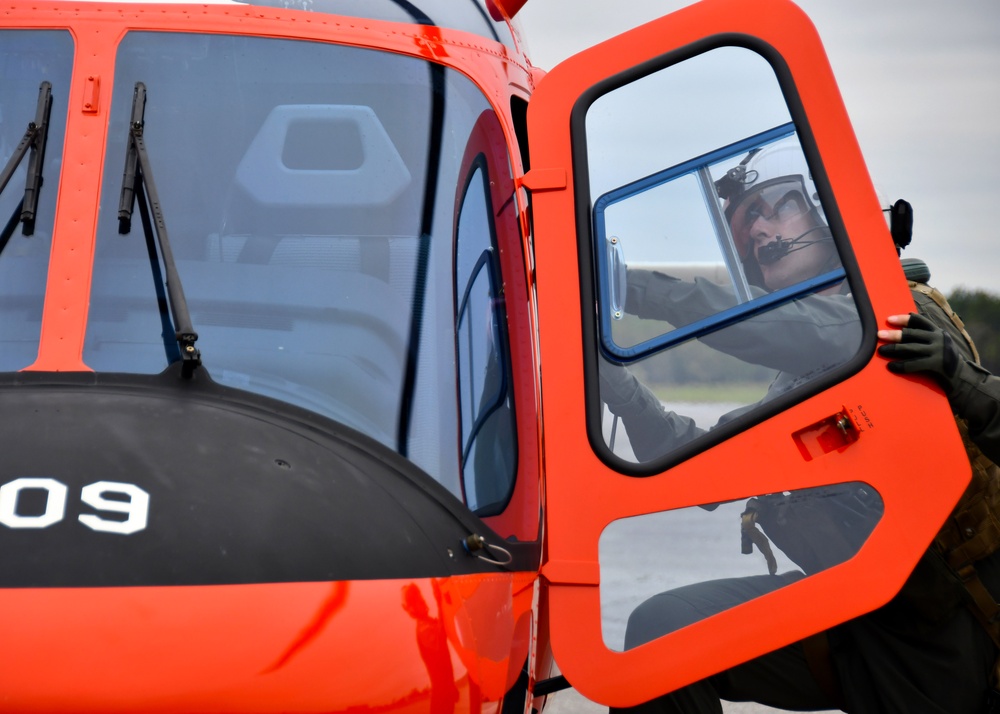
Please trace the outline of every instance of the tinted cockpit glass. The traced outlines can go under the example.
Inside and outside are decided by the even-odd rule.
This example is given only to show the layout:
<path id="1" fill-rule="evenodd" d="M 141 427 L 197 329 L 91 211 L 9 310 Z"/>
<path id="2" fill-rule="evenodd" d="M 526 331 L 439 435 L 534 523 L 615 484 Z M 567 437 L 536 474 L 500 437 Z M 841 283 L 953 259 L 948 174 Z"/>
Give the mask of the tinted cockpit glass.
<path id="1" fill-rule="evenodd" d="M 57 189 L 62 159 L 74 41 L 67 31 L 0 30 L 0 175 L 8 174 L 8 180 L 0 196 L 0 371 L 20 370 L 31 364 L 37 356 L 46 278 L 52 241 Z M 16 151 L 31 123 L 35 122 L 43 81 L 51 86 L 51 106 L 33 228 L 26 231 L 21 216 L 32 159 L 30 148 L 17 163 Z"/>
<path id="2" fill-rule="evenodd" d="M 146 93 L 143 136 L 205 370 L 218 383 L 284 401 L 347 425 L 408 456 L 460 496 L 453 270 L 456 190 L 465 183 L 463 160 L 473 125 L 490 107 L 480 91 L 460 74 L 416 58 L 353 47 L 276 39 L 137 32 L 124 37 L 118 53 L 84 361 L 96 371 L 156 374 L 168 367 L 174 347 L 157 301 L 157 289 L 138 211 L 127 236 L 118 233 L 118 210 L 129 118 L 135 84 L 141 81 Z"/>

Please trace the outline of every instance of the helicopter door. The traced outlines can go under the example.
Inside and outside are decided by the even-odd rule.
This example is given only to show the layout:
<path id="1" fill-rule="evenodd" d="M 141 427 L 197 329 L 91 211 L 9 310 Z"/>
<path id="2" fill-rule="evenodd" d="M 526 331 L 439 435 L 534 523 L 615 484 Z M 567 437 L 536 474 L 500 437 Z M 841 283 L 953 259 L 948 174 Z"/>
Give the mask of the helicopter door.
<path id="1" fill-rule="evenodd" d="M 528 108 L 532 168 L 522 179 L 533 203 L 544 408 L 548 558 L 541 571 L 547 584 L 554 656 L 567 680 L 586 697 L 610 706 L 634 705 L 874 609 L 896 593 L 968 482 L 963 449 L 945 398 L 920 380 L 892 376 L 876 353 L 876 331 L 886 316 L 914 309 L 898 259 L 816 31 L 800 10 L 786 0 L 705 0 L 570 58 L 544 77 Z M 935 450 L 909 448 L 919 439 L 934 438 Z"/>

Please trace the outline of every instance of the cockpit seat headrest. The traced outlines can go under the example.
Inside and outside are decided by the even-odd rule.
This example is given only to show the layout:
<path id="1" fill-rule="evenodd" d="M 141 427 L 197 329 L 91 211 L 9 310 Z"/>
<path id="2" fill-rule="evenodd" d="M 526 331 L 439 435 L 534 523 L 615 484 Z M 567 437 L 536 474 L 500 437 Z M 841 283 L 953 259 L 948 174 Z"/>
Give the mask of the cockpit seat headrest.
<path id="1" fill-rule="evenodd" d="M 403 191 L 411 180 L 409 170 L 375 112 L 370 107 L 354 105 L 280 105 L 273 108 L 258 131 L 237 168 L 236 184 L 258 203 L 279 207 L 319 207 L 374 206 L 388 204 Z"/>

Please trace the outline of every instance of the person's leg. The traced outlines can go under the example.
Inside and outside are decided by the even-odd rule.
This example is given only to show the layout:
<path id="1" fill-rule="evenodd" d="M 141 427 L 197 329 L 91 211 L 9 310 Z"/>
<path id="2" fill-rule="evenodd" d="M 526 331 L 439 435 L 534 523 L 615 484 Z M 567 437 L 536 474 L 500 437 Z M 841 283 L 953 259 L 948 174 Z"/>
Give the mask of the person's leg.
<path id="1" fill-rule="evenodd" d="M 813 678 L 800 644 L 795 643 L 633 708 L 623 709 L 611 709 L 611 714 L 722 714 L 721 699 L 738 702 L 751 701 L 772 707 L 794 711 L 817 711 L 838 709 Z"/>
<path id="2" fill-rule="evenodd" d="M 721 579 L 692 584 L 654 595 L 642 603 L 630 614 L 625 633 L 625 649 L 628 650 L 706 618 L 771 592 L 800 579 L 805 576 L 796 570 L 778 575 L 766 575 Z"/>
<path id="3" fill-rule="evenodd" d="M 812 675 L 801 644 L 797 643 L 767 654 L 634 708 L 612 712 L 642 714 L 722 714 L 720 698 L 732 701 L 755 701 L 766 705 L 802 711 L 836 708 Z M 624 646 L 629 649 L 791 583 L 803 577 L 802 573 L 794 572 L 776 576 L 758 576 L 726 579 L 694 584 L 656 595 L 641 604 L 629 617 Z"/>
<path id="4" fill-rule="evenodd" d="M 807 660 L 801 642 L 793 644 L 766 654 L 722 672 L 709 678 L 720 697 L 729 701 L 751 701 L 776 708 L 794 711 L 818 711 L 839 709 L 816 680 Z"/>

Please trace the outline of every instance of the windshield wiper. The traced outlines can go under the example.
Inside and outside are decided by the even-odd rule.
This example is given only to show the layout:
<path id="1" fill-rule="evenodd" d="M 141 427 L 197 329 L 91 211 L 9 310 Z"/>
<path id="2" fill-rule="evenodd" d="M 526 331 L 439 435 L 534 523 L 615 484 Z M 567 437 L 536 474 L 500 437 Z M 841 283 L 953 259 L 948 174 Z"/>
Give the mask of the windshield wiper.
<path id="1" fill-rule="evenodd" d="M 182 376 L 187 380 L 201 364 L 201 353 L 195 346 L 198 336 L 193 328 L 186 300 L 174 259 L 143 136 L 146 89 L 142 82 L 136 82 L 134 91 L 130 127 L 127 141 L 125 165 L 119 205 L 119 234 L 130 233 L 133 204 L 138 200 L 139 208 L 158 297 L 161 305 L 161 314 L 165 315 L 162 291 L 165 284 L 172 321 L 176 346 L 170 342 L 165 331 L 164 338 L 168 361 L 182 360 Z M 165 276 L 161 277 L 159 262 L 157 258 L 157 245 Z"/>
<path id="2" fill-rule="evenodd" d="M 40 84 L 35 119 L 29 123 L 24 135 L 14 151 L 0 175 L 0 194 L 4 190 L 23 159 L 30 151 L 24 195 L 0 235 L 0 254 L 3 251 L 16 229 L 18 223 L 22 223 L 22 235 L 33 236 L 39 190 L 42 183 L 42 169 L 52 103 L 50 82 L 44 81 Z"/>

